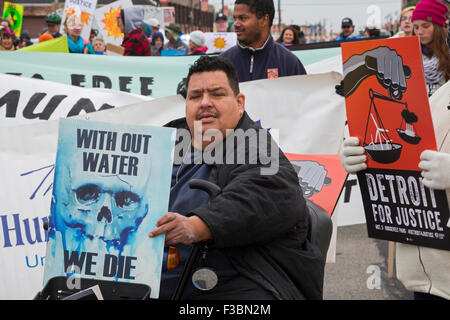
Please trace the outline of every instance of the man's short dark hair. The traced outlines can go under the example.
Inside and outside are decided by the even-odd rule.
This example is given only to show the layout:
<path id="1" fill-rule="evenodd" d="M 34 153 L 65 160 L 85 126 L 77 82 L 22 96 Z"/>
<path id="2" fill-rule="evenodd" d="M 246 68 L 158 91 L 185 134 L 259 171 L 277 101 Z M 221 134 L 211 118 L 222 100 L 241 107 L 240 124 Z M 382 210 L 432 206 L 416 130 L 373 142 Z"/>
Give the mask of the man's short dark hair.
<path id="1" fill-rule="evenodd" d="M 217 56 L 212 56 L 204 55 L 199 58 L 190 68 L 188 74 L 186 82 L 186 91 L 187 91 L 189 84 L 190 79 L 193 74 L 198 73 L 219 71 L 223 71 L 226 75 L 229 82 L 230 86 L 233 92 L 236 97 L 240 92 L 239 87 L 239 82 L 237 74 L 235 69 L 231 61 L 225 58 Z"/>
<path id="2" fill-rule="evenodd" d="M 241 4 L 245 4 L 249 6 L 252 13 L 256 14 L 257 18 L 259 19 L 263 17 L 264 15 L 268 14 L 269 16 L 269 27 L 271 27 L 272 26 L 275 14 L 275 9 L 273 0 L 236 0 L 234 4 L 234 5 Z"/>

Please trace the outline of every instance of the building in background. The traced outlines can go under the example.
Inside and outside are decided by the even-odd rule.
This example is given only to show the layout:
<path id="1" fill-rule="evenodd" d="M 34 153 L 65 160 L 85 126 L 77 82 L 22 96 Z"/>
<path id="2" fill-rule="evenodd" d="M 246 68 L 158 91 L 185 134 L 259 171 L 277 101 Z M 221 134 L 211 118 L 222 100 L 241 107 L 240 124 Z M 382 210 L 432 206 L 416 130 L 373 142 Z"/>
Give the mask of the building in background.
<path id="1" fill-rule="evenodd" d="M 175 23 L 179 24 L 184 33 L 188 33 L 194 30 L 201 30 L 205 32 L 209 32 L 213 30 L 214 18 L 214 6 L 206 4 L 204 0 L 171 0 L 169 1 L 160 1 L 162 6 L 175 8 Z M 46 29 L 45 17 L 50 13 L 60 9 L 64 8 L 65 0 L 8 0 L 11 2 L 24 6 L 24 15 L 22 28 L 22 32 L 26 31 L 32 38 L 37 38 L 41 30 Z M 132 0 L 134 5 L 150 6 L 149 0 Z M 115 1 L 116 0 L 97 0 L 97 8 Z M 0 11 L 2 15 L 5 0 L 0 0 Z M 202 12 L 202 6 L 204 12 Z M 158 3 L 159 1 L 154 1 Z"/>

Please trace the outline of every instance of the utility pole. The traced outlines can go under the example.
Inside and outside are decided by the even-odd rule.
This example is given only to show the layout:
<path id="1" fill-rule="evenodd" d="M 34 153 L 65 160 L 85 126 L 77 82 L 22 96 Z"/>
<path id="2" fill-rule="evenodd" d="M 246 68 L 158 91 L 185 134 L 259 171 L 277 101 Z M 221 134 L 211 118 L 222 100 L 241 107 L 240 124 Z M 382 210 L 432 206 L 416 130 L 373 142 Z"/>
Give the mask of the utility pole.
<path id="1" fill-rule="evenodd" d="M 224 10 L 224 0 L 222 0 L 222 11 L 221 11 L 223 14 Z"/>

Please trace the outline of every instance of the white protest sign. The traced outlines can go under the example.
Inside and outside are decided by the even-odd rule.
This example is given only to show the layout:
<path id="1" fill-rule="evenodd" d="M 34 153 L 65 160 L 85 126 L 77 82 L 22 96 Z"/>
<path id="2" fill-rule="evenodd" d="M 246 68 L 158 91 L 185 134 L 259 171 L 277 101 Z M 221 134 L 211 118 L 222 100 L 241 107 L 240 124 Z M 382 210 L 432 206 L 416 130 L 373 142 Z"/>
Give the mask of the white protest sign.
<path id="1" fill-rule="evenodd" d="M 208 54 L 213 53 L 220 53 L 232 47 L 237 44 L 237 36 L 235 32 L 206 32 L 205 35 L 206 42 L 205 45 L 208 49 L 206 53 Z"/>
<path id="2" fill-rule="evenodd" d="M 64 30 L 64 22 L 67 16 L 74 13 L 80 15 L 81 19 L 82 26 L 83 26 L 81 35 L 84 39 L 89 40 L 92 23 L 94 19 L 94 13 L 96 9 L 97 0 L 66 0 L 62 15 L 61 30 Z"/>
<path id="3" fill-rule="evenodd" d="M 106 5 L 100 8 L 96 9 L 94 14 L 95 16 L 96 22 L 99 27 L 99 32 L 102 36 L 106 44 L 107 43 L 111 43 L 117 45 L 121 45 L 123 41 L 123 35 L 119 28 L 117 24 L 117 18 L 120 14 L 121 9 L 134 6 L 131 0 L 119 0 Z"/>

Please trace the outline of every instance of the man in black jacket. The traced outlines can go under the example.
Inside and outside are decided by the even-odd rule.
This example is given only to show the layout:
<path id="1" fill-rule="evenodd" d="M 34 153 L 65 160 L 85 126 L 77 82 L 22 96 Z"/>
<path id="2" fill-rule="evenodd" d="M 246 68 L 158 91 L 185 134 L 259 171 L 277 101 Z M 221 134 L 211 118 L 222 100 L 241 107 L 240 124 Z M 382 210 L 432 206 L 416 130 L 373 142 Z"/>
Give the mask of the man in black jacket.
<path id="1" fill-rule="evenodd" d="M 239 92 L 239 84 L 235 70 L 229 61 L 220 57 L 201 56 L 190 69 L 187 80 L 186 118 L 175 120 L 167 125 L 178 129 L 179 143 L 183 144 L 182 161 L 174 165 L 169 210 L 157 223 L 156 227 L 148 236 L 153 237 L 165 233 L 165 244 L 179 247 L 182 265 L 162 274 L 160 299 L 168 299 L 173 293 L 192 244 L 207 240 L 208 249 L 196 263 L 194 269 L 201 267 L 213 270 L 218 278 L 218 285 L 210 291 L 197 291 L 189 280 L 183 299 L 322 299 L 324 263 L 318 248 L 308 241 L 309 221 L 308 210 L 300 189 L 296 172 L 268 133 L 252 120 L 245 111 L 245 96 Z M 213 182 L 221 188 L 220 194 L 210 200 L 204 191 L 188 188 L 190 179 L 205 179 Z"/>
<path id="2" fill-rule="evenodd" d="M 238 44 L 222 53 L 220 55 L 231 60 L 238 74 L 239 80 L 241 82 L 253 80 L 306 74 L 304 67 L 298 58 L 291 52 L 280 44 L 273 40 L 270 31 L 274 18 L 275 12 L 273 0 L 236 0 L 233 13 L 234 21 L 234 28 L 237 35 Z"/>

